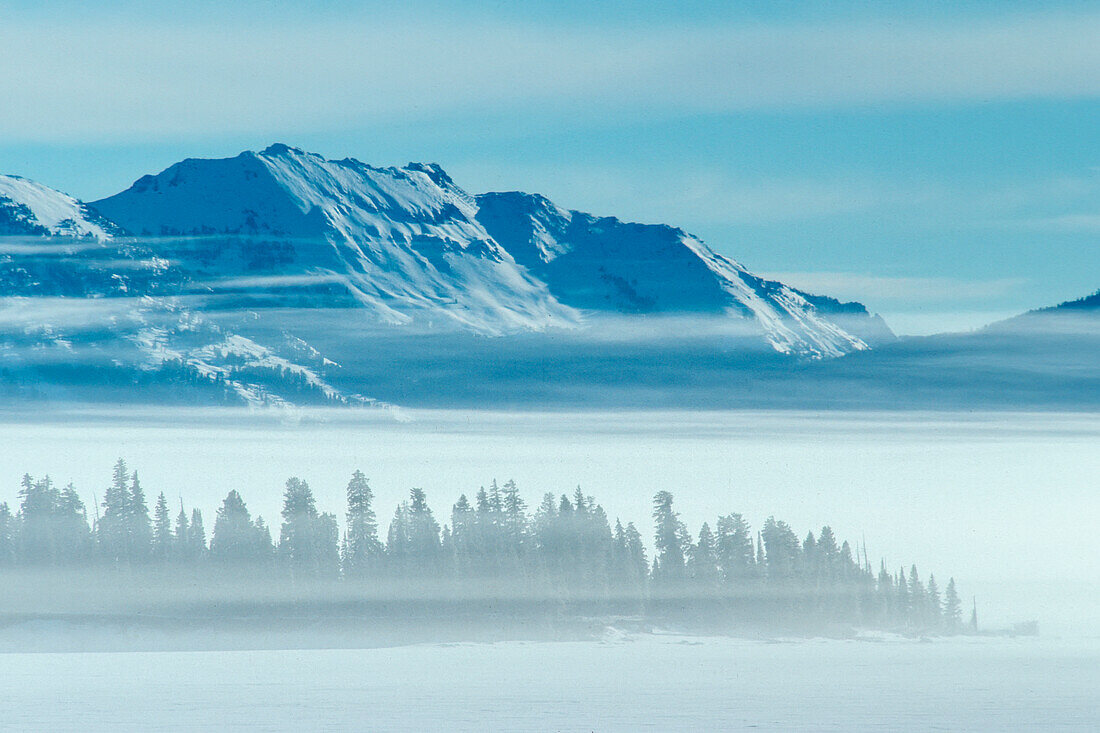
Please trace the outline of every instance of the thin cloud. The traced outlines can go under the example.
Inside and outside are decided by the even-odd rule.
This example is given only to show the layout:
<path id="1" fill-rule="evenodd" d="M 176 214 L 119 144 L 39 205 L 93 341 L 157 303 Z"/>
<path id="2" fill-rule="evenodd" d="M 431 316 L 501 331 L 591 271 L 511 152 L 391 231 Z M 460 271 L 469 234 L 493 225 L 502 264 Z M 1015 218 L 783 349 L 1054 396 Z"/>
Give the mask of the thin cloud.
<path id="1" fill-rule="evenodd" d="M 916 303 L 981 301 L 1008 296 L 1018 291 L 1027 281 L 1022 278 L 1004 278 L 989 280 L 965 280 L 943 277 L 904 277 L 884 276 L 847 272 L 771 272 L 767 276 L 806 291 L 866 302 L 870 301 L 905 302 Z"/>
<path id="2" fill-rule="evenodd" d="M 1100 214 L 1067 214 L 1055 216 L 1005 222 L 1007 225 L 1039 231 L 1050 231 L 1080 233 L 1100 233 Z"/>
<path id="3" fill-rule="evenodd" d="M 1037 98 L 1100 97 L 1100 13 L 1011 15 L 966 22 L 917 23 L 905 20 L 854 23 L 677 25 L 619 28 L 444 19 L 428 15 L 400 21 L 365 13 L 315 20 L 268 18 L 263 25 L 219 18 L 173 22 L 51 18 L 50 22 L 10 13 L 0 30 L 0 96 L 17 101 L 0 112 L 0 135 L 17 140 L 75 140 L 343 129 L 350 125 L 461 113 L 490 116 L 508 112 L 538 115 L 540 110 L 661 114 Z"/>

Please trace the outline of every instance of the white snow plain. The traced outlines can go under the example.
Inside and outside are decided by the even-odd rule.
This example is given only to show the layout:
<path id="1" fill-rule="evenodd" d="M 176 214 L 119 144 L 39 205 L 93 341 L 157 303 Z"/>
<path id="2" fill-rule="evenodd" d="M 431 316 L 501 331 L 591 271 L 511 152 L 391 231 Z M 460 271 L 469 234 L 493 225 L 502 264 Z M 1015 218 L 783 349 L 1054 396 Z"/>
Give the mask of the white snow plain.
<path id="1" fill-rule="evenodd" d="M 927 643 L 886 637 L 859 640 L 750 642 L 731 639 L 610 634 L 601 642 L 557 642 L 427 645 L 369 649 L 220 652 L 57 654 L 1 654 L 0 730 L 101 731 L 408 731 L 412 730 L 609 731 L 761 730 L 772 731 L 1096 731 L 1100 726 L 1095 694 L 1100 687 L 1100 639 L 950 639 Z"/>

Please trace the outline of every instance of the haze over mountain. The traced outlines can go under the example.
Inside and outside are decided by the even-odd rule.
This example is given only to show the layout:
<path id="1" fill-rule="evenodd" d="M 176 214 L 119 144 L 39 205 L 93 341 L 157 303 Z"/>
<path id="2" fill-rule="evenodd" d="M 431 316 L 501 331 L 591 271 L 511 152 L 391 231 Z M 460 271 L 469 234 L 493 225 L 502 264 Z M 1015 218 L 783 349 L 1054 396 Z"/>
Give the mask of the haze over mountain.
<path id="1" fill-rule="evenodd" d="M 381 168 L 350 159 L 334 160 L 279 144 L 226 159 L 187 159 L 91 205 L 23 178 L 0 176 L 0 285 L 6 303 L 0 311 L 5 382 L 15 394 L 80 400 L 119 399 L 268 403 L 578 404 L 594 400 L 617 404 L 727 404 L 844 402 L 852 396 L 835 385 L 838 374 L 875 373 L 875 384 L 888 381 L 901 353 L 916 360 L 913 342 L 898 343 L 884 322 L 859 303 L 844 303 L 761 278 L 677 227 L 629 223 L 560 208 L 541 195 L 515 192 L 470 195 L 434 163 Z"/>

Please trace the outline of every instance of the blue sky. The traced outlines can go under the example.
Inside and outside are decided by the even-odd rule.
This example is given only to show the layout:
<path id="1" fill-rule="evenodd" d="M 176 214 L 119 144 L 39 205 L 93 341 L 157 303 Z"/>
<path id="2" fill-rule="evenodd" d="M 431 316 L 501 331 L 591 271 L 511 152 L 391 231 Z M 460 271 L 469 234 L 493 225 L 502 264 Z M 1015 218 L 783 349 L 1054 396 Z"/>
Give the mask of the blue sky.
<path id="1" fill-rule="evenodd" d="M 373 4 L 242 2 L 228 10 L 207 2 L 183 4 L 0 2 L 0 171 L 32 177 L 89 200 L 113 193 L 185 156 L 225 156 L 280 140 L 336 157 L 352 156 L 377 165 L 437 160 L 468 190 L 540 190 L 565 207 L 682 226 L 752 269 L 813 290 L 866 302 L 902 332 L 919 333 L 976 326 L 1005 315 L 1087 294 L 1100 287 L 1100 12 L 1087 3 L 957 3 L 516 3 L 478 1 L 459 4 L 411 3 L 399 11 Z"/>

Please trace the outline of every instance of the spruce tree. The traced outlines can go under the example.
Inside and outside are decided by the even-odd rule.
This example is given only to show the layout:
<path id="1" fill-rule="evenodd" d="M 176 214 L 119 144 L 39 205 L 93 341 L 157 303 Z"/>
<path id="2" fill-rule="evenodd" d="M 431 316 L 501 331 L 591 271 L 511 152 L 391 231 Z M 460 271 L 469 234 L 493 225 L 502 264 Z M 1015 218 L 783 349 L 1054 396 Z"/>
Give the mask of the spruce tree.
<path id="1" fill-rule="evenodd" d="M 943 621 L 942 606 L 942 602 L 938 585 L 935 579 L 934 574 L 930 574 L 927 586 L 927 595 L 926 610 L 927 623 L 930 628 L 935 629 L 941 628 Z"/>
<path id="2" fill-rule="evenodd" d="M 631 577 L 635 584 L 640 587 L 644 585 L 648 575 L 648 563 L 644 543 L 641 535 L 633 523 L 629 522 L 625 529 L 626 548 L 631 572 Z"/>
<path id="3" fill-rule="evenodd" d="M 717 532 L 716 545 L 717 559 L 723 583 L 728 587 L 746 583 L 755 575 L 755 556 L 750 529 L 741 514 L 733 513 L 718 518 L 716 528 Z"/>
<path id="4" fill-rule="evenodd" d="M 57 507 L 59 528 L 60 556 L 70 562 L 84 563 L 88 561 L 92 545 L 92 536 L 88 521 L 86 506 L 79 496 L 74 486 L 70 482 L 60 493 Z"/>
<path id="5" fill-rule="evenodd" d="M 916 564 L 911 566 L 909 578 L 909 591 L 908 595 L 910 606 L 910 618 L 912 625 L 919 629 L 924 627 L 926 623 L 926 612 L 927 594 L 925 589 L 919 578 Z"/>
<path id="6" fill-rule="evenodd" d="M 59 493 L 48 476 L 36 481 L 26 473 L 22 479 L 19 494 L 21 501 L 19 516 L 18 553 L 22 562 L 33 565 L 55 564 L 59 559 Z"/>
<path id="7" fill-rule="evenodd" d="M 210 543 L 210 560 L 224 563 L 241 563 L 258 560 L 259 551 L 259 536 L 250 514 L 243 499 L 236 490 L 231 490 L 224 499 L 216 514 L 215 522 Z"/>
<path id="8" fill-rule="evenodd" d="M 273 541 L 269 527 L 261 516 L 257 516 L 254 523 L 254 533 L 256 540 L 256 559 L 259 565 L 265 568 L 270 566 L 274 553 Z"/>
<path id="9" fill-rule="evenodd" d="M 474 522 L 474 512 L 465 494 L 462 494 L 452 508 L 449 542 L 454 571 L 460 576 L 468 576 L 474 572 L 472 542 L 475 529 Z"/>
<path id="10" fill-rule="evenodd" d="M 7 503 L 3 501 L 0 505 L 0 567 L 9 567 L 15 564 L 16 560 L 16 519 Z"/>
<path id="11" fill-rule="evenodd" d="M 201 558 L 205 556 L 207 551 L 206 535 L 201 511 L 197 508 L 193 508 L 190 519 L 190 525 L 188 530 L 189 550 L 189 555 L 193 560 Z"/>
<path id="12" fill-rule="evenodd" d="M 686 532 L 678 515 L 673 509 L 673 497 L 670 492 L 661 490 L 655 495 L 653 501 L 653 517 L 655 524 L 655 562 L 659 562 L 658 569 L 654 574 L 654 581 L 665 585 L 680 583 L 686 576 L 685 549 L 685 536 Z"/>
<path id="13" fill-rule="evenodd" d="M 951 577 L 946 588 L 944 600 L 943 615 L 945 625 L 947 630 L 952 633 L 957 633 L 961 628 L 962 619 L 961 600 L 957 592 L 954 578 Z"/>
<path id="14" fill-rule="evenodd" d="M 895 612 L 899 622 L 905 625 L 909 625 L 912 621 L 911 614 L 911 607 L 907 580 L 903 568 L 899 568 L 897 579 L 895 607 Z"/>
<path id="15" fill-rule="evenodd" d="M 516 564 L 524 555 L 526 551 L 527 536 L 527 506 L 521 496 L 514 480 L 510 480 L 504 484 L 501 491 L 502 511 L 505 541 L 510 555 L 513 560 L 513 570 Z"/>
<path id="16" fill-rule="evenodd" d="M 166 562 L 171 557 L 173 540 L 170 513 L 164 492 L 160 492 L 155 503 L 153 518 L 153 535 L 152 542 L 154 559 L 159 562 Z"/>
<path id="17" fill-rule="evenodd" d="M 103 515 L 97 523 L 97 539 L 101 553 L 110 562 L 117 563 L 129 560 L 131 501 L 128 467 L 123 459 L 119 458 L 114 467 L 112 482 L 105 492 L 103 502 Z"/>
<path id="18" fill-rule="evenodd" d="M 878 578 L 876 593 L 878 597 L 878 607 L 880 623 L 885 628 L 893 627 L 897 622 L 895 583 L 893 578 L 887 570 L 884 558 L 881 562 Z"/>
<path id="19" fill-rule="evenodd" d="M 441 555 L 440 527 L 427 504 L 424 490 L 414 487 L 410 492 L 407 514 L 409 551 L 412 565 L 416 572 L 423 575 L 433 574 Z"/>
<path id="20" fill-rule="evenodd" d="M 768 581 L 779 585 L 788 584 L 794 579 L 798 565 L 801 549 L 797 537 L 785 522 L 770 517 L 765 521 L 761 534 L 765 555 L 765 568 Z"/>
<path id="21" fill-rule="evenodd" d="M 177 516 L 172 541 L 172 554 L 174 558 L 182 561 L 190 557 L 192 545 L 190 534 L 190 523 L 181 498 L 180 505 L 180 510 Z"/>
<path id="22" fill-rule="evenodd" d="M 137 561 L 145 561 L 150 557 L 152 549 L 152 526 L 145 494 L 136 471 L 132 475 L 132 480 L 128 496 L 127 529 L 129 552 L 130 558 Z"/>
<path id="23" fill-rule="evenodd" d="M 318 544 L 316 535 L 319 516 L 314 497 L 307 483 L 293 476 L 286 482 L 282 513 L 283 521 L 280 531 L 278 550 L 284 564 L 293 571 L 306 572 L 316 567 L 319 559 L 316 552 Z"/>
<path id="24" fill-rule="evenodd" d="M 697 542 L 691 546 L 688 568 L 692 579 L 697 588 L 703 591 L 713 591 L 717 588 L 718 574 L 716 543 L 708 523 L 704 522 L 699 532 Z"/>
<path id="25" fill-rule="evenodd" d="M 357 469 L 353 474 L 347 486 L 347 498 L 346 531 L 343 549 L 343 567 L 345 574 L 351 577 L 361 577 L 379 571 L 384 554 L 384 549 L 378 535 L 378 524 L 376 515 L 372 505 L 373 495 L 365 475 Z"/>
<path id="26" fill-rule="evenodd" d="M 386 553 L 388 567 L 392 575 L 397 578 L 404 578 L 408 575 L 412 556 L 407 502 L 402 502 L 396 508 L 387 532 Z"/>

